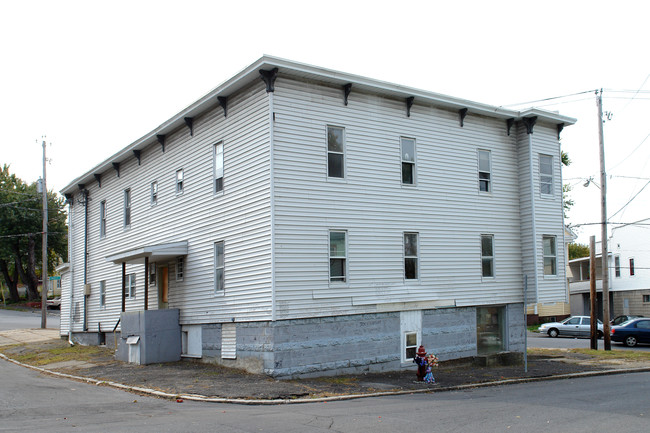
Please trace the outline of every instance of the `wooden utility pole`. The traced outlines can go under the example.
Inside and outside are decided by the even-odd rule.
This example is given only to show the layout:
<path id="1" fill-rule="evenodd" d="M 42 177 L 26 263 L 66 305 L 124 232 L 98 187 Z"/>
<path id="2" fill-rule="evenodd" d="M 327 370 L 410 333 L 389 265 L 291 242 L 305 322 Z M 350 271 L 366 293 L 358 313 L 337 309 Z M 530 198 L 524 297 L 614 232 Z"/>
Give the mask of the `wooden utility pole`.
<path id="1" fill-rule="evenodd" d="M 590 242 L 589 246 L 590 254 L 590 273 L 589 271 L 590 279 L 590 347 L 593 351 L 598 349 L 597 338 L 597 325 L 596 302 L 596 265 L 595 242 L 595 236 L 590 236 Z"/>
<path id="2" fill-rule="evenodd" d="M 43 154 L 43 170 L 42 189 L 43 211 L 42 258 L 42 269 L 41 308 L 41 328 L 47 328 L 47 294 L 48 272 L 48 256 L 47 252 L 48 222 L 48 209 L 47 198 L 46 175 L 46 143 L 44 139 L 42 142 Z"/>
<path id="3" fill-rule="evenodd" d="M 606 191 L 606 177 L 604 147 L 603 125 L 602 96 L 603 90 L 601 89 L 599 93 L 597 91 L 598 119 L 599 145 L 601 184 L 601 213 L 602 271 L 603 320 L 604 348 L 607 351 L 611 350 L 610 321 L 609 288 L 609 259 L 607 239 L 608 239 L 607 220 Z"/>

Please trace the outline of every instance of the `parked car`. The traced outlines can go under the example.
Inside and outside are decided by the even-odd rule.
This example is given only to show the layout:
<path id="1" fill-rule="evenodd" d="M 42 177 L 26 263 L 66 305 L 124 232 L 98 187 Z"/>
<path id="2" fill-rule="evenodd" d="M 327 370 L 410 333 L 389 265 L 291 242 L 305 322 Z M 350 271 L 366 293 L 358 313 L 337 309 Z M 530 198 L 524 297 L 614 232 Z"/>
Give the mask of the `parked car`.
<path id="1" fill-rule="evenodd" d="M 620 315 L 616 317 L 609 323 L 613 326 L 621 325 L 621 324 L 630 320 L 638 318 L 642 318 L 644 316 L 636 315 Z"/>
<path id="2" fill-rule="evenodd" d="M 611 341 L 620 342 L 629 347 L 635 346 L 639 343 L 650 343 L 650 318 L 641 318 L 628 321 L 620 325 L 612 327 L 610 332 L 611 336 Z"/>
<path id="3" fill-rule="evenodd" d="M 591 331 L 590 320 L 590 316 L 572 316 L 560 322 L 543 323 L 538 329 L 540 333 L 545 333 L 552 337 L 556 337 L 559 335 L 586 337 L 590 337 Z M 597 321 L 598 337 L 600 339 L 603 335 L 603 323 L 599 320 Z"/>

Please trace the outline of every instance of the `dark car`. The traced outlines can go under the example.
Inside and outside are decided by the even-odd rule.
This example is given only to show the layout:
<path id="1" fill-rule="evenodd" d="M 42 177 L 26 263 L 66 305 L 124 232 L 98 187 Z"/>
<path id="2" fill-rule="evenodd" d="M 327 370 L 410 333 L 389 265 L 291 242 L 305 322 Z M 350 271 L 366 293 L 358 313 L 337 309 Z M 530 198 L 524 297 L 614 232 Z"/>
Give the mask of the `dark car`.
<path id="1" fill-rule="evenodd" d="M 613 326 L 621 325 L 622 324 L 630 320 L 638 318 L 642 318 L 644 316 L 636 315 L 620 315 L 616 317 L 609 323 Z"/>
<path id="2" fill-rule="evenodd" d="M 639 343 L 650 343 L 650 318 L 642 318 L 638 319 L 634 319 L 626 322 L 621 325 L 611 327 L 611 340 L 615 342 L 620 342 L 629 347 L 635 346 Z"/>

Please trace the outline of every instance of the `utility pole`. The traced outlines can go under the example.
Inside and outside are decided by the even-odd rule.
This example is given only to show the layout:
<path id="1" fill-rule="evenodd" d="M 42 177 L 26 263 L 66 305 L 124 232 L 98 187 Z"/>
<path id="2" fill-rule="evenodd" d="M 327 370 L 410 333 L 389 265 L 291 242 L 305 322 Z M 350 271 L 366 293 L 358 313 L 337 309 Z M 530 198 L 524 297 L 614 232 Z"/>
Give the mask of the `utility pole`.
<path id="1" fill-rule="evenodd" d="M 599 150 L 600 160 L 601 188 L 601 213 L 602 263 L 603 321 L 603 327 L 604 349 L 607 351 L 611 350 L 610 321 L 609 290 L 609 260 L 607 238 L 608 240 L 607 219 L 606 192 L 606 177 L 604 147 L 602 101 L 602 95 L 603 91 L 601 88 L 600 92 L 596 92 L 597 97 L 598 113 Z"/>
<path id="2" fill-rule="evenodd" d="M 590 347 L 593 351 L 598 349 L 597 338 L 597 325 L 596 302 L 596 264 L 595 241 L 595 236 L 590 236 L 590 242 L 589 246 L 590 254 L 590 323 Z"/>
<path id="3" fill-rule="evenodd" d="M 43 207 L 43 224 L 42 247 L 42 278 L 41 301 L 41 328 L 47 328 L 47 293 L 48 271 L 48 256 L 47 252 L 48 220 L 47 190 L 46 183 L 46 143 L 44 139 L 42 142 L 43 154 L 43 177 L 42 181 Z"/>

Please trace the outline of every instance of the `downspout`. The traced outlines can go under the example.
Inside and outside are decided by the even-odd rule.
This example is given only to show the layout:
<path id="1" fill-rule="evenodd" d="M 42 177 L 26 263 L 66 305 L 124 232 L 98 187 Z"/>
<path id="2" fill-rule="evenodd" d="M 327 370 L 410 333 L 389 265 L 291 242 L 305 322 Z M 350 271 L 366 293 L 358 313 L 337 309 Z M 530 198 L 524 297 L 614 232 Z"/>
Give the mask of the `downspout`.
<path id="1" fill-rule="evenodd" d="M 531 199 L 532 226 L 533 246 L 534 281 L 535 301 L 535 313 L 537 313 L 538 293 L 538 264 L 537 241 L 536 219 L 535 198 L 535 190 L 533 164 L 533 154 L 532 125 L 531 125 L 528 131 L 529 153 L 529 167 L 530 177 Z"/>
<path id="2" fill-rule="evenodd" d="M 69 241 L 70 269 L 70 284 L 69 307 L 69 319 L 68 342 L 71 346 L 75 346 L 72 340 L 74 294 L 74 275 L 75 271 L 74 242 L 74 237 L 73 230 L 74 224 L 72 215 L 73 211 L 74 194 L 68 203 L 69 207 L 69 236 L 68 243 Z"/>
<path id="3" fill-rule="evenodd" d="M 87 303 L 86 286 L 88 282 L 87 280 L 88 256 L 88 190 L 84 188 L 83 192 L 84 198 L 84 281 L 83 310 L 84 314 L 83 325 L 83 330 L 85 333 L 88 329 L 87 318 Z"/>

